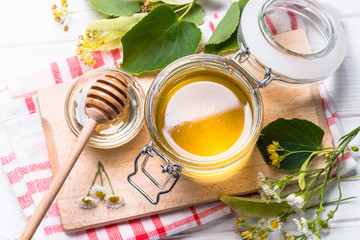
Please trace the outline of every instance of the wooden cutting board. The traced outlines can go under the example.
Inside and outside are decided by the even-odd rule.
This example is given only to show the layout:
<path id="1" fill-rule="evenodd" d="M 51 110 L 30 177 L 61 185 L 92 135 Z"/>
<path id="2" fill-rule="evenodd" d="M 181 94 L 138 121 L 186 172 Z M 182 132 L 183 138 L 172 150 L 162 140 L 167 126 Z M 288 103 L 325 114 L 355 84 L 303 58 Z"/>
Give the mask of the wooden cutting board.
<path id="1" fill-rule="evenodd" d="M 243 162 L 239 170 L 230 176 L 215 180 L 198 180 L 182 175 L 172 192 L 161 196 L 160 201 L 157 205 L 153 205 L 128 183 L 127 176 L 134 171 L 134 159 L 145 145 L 149 143 L 150 138 L 145 125 L 138 135 L 130 142 L 123 146 L 110 150 L 98 149 L 87 146 L 84 150 L 64 184 L 56 199 L 58 204 L 63 228 L 67 232 L 73 232 L 138 218 L 208 202 L 216 200 L 225 195 L 238 195 L 250 193 L 256 191 L 257 174 L 260 170 L 266 175 L 276 178 L 282 177 L 286 172 L 272 169 L 266 164 L 257 148 L 253 152 L 251 158 Z M 264 103 L 264 126 L 270 122 L 280 117 L 287 118 L 298 118 L 310 120 L 325 130 L 323 146 L 331 146 L 331 136 L 326 121 L 318 91 L 316 87 L 291 88 L 281 86 L 273 83 L 261 90 Z M 55 175 L 77 140 L 68 127 L 64 115 L 64 100 L 71 83 L 65 83 L 43 89 L 38 92 L 38 97 L 42 119 L 52 171 Z M 125 205 L 118 209 L 109 209 L 104 204 L 100 204 L 94 209 L 83 209 L 78 206 L 77 199 L 86 194 L 96 171 L 98 161 L 102 162 L 108 172 L 116 193 L 122 195 L 125 200 Z M 141 173 L 132 179 L 136 182 L 154 197 L 158 191 L 148 179 Z M 147 165 L 147 170 L 156 177 L 163 179 L 159 165 L 163 163 L 156 159 L 150 159 Z M 155 74 L 147 74 L 137 79 L 146 92 L 153 79 L 155 78 Z M 314 167 L 321 164 L 315 160 L 310 164 Z"/>

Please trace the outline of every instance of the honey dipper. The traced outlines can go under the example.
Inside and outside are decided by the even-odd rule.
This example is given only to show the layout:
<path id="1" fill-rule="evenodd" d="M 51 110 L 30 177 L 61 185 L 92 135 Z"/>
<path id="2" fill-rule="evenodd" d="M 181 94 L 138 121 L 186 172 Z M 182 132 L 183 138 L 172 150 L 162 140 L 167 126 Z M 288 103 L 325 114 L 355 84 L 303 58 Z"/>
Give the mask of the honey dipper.
<path id="1" fill-rule="evenodd" d="M 121 73 L 111 73 L 98 78 L 91 86 L 89 91 L 88 91 L 85 103 L 85 112 L 88 117 L 87 121 L 79 135 L 78 140 L 76 145 L 54 178 L 48 190 L 45 194 L 25 228 L 19 239 L 31 239 L 43 218 L 56 196 L 70 172 L 97 125 L 113 120 L 122 111 L 129 102 L 129 96 L 126 79 Z M 129 111 L 129 107 L 125 109 Z"/>

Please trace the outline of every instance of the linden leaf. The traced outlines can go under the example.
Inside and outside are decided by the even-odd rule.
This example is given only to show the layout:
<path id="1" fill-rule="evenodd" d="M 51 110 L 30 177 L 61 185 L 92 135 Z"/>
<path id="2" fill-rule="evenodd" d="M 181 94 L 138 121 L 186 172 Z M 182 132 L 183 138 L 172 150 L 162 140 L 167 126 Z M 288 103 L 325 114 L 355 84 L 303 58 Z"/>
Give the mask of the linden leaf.
<path id="1" fill-rule="evenodd" d="M 197 26 L 198 26 L 202 23 L 204 14 L 203 15 L 203 10 L 201 6 L 198 4 L 193 4 L 191 8 L 187 14 L 182 18 L 182 20 L 192 22 Z M 177 12 L 177 15 L 180 17 L 186 10 L 185 8 L 184 10 Z"/>
<path id="2" fill-rule="evenodd" d="M 162 0 L 162 2 L 172 5 L 182 5 L 187 4 L 192 2 L 194 0 Z M 159 2 L 157 1 L 152 1 L 155 2 Z"/>
<path id="3" fill-rule="evenodd" d="M 238 49 L 239 47 L 237 39 L 237 32 L 235 31 L 230 37 L 230 38 L 218 44 L 211 44 L 205 45 L 205 53 L 214 54 L 218 55 L 219 54 L 226 51 Z"/>
<path id="4" fill-rule="evenodd" d="M 110 16 L 125 16 L 133 14 L 140 11 L 140 7 L 138 1 L 136 0 L 87 0 L 94 8 L 96 10 L 103 14 Z"/>
<path id="5" fill-rule="evenodd" d="M 120 66 L 121 69 L 130 73 L 137 74 L 147 71 L 152 71 L 161 69 L 175 60 L 184 56 L 196 53 L 201 40 L 201 31 L 194 25 L 196 24 L 190 22 L 179 20 L 172 8 L 167 5 L 159 5 L 129 31 L 125 35 L 122 39 L 123 51 L 123 62 Z"/>
<path id="6" fill-rule="evenodd" d="M 281 147 L 289 151 L 298 151 L 285 157 L 285 159 L 280 164 L 280 169 L 295 170 L 299 169 L 312 153 L 312 152 L 320 149 L 324 134 L 324 131 L 319 127 L 313 123 L 307 120 L 295 119 L 288 120 L 280 118 L 264 127 L 258 140 L 257 145 L 266 163 L 270 164 L 269 155 L 267 151 L 267 146 L 271 144 L 274 141 L 278 141 Z M 281 156 L 287 153 L 283 151 L 277 153 Z"/>
<path id="7" fill-rule="evenodd" d="M 91 30 L 108 31 L 115 31 L 124 32 L 124 34 L 128 31 L 136 24 L 148 14 L 146 13 L 137 13 L 130 16 L 124 16 L 112 19 L 105 19 L 97 20 L 93 21 L 88 24 L 87 29 Z"/>
<path id="8" fill-rule="evenodd" d="M 224 196 L 219 199 L 226 204 L 235 211 L 239 212 L 248 216 L 261 217 L 271 217 L 278 216 L 286 210 L 290 208 L 285 199 L 280 203 L 275 202 L 277 201 L 272 200 L 268 203 L 263 200 L 259 199 L 247 198 L 242 197 Z"/>
<path id="9" fill-rule="evenodd" d="M 239 6 L 237 2 L 236 2 L 232 4 L 223 18 L 216 28 L 214 32 L 211 37 L 207 43 L 208 44 L 217 44 L 222 42 L 226 40 L 236 31 L 240 18 L 240 10 Z"/>
<path id="10" fill-rule="evenodd" d="M 240 1 L 233 3 L 228 10 L 224 17 L 219 24 L 211 37 L 204 47 L 204 53 L 216 54 L 220 54 L 222 52 L 230 50 L 234 50 L 238 48 L 237 35 L 237 30 L 239 22 L 240 22 L 241 12 L 245 6 L 248 0 L 240 0 Z"/>

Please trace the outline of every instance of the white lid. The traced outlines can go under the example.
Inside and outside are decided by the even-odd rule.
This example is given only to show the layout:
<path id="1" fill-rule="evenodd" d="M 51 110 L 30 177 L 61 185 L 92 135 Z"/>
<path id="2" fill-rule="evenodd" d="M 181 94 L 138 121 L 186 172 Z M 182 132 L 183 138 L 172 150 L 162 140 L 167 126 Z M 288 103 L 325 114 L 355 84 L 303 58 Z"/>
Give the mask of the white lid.
<path id="1" fill-rule="evenodd" d="M 293 0 L 289 1 L 285 0 L 267 0 L 251 0 L 247 4 L 242 14 L 239 30 L 239 40 L 244 46 L 248 47 L 252 55 L 264 66 L 271 68 L 273 72 L 282 77 L 292 79 L 298 83 L 314 82 L 325 78 L 335 71 L 340 65 L 345 57 L 346 49 L 346 41 L 344 32 L 339 20 L 339 14 L 337 10 L 330 5 L 306 0 Z M 284 32 L 302 28 L 308 33 L 308 36 L 313 35 L 310 31 L 320 31 L 316 34 L 326 36 L 322 29 L 326 27 L 323 21 L 319 21 L 322 17 L 326 18 L 327 22 L 332 29 L 330 29 L 332 39 L 325 49 L 319 50 L 315 39 L 309 39 L 309 43 L 311 47 L 315 52 L 311 54 L 305 54 L 293 52 L 289 54 L 285 52 L 281 45 L 277 45 L 276 41 L 270 42 L 268 37 L 275 33 Z M 266 18 L 261 24 L 261 18 L 269 13 L 272 14 L 272 20 L 276 23 L 272 23 Z M 267 35 L 261 25 L 265 23 L 269 29 L 275 31 Z M 288 23 L 281 16 L 284 10 L 288 15 Z M 263 15 L 265 7 L 267 12 Z M 320 30 L 313 28 L 319 26 Z M 278 29 L 274 30 L 274 24 Z M 311 10 L 303 10 L 307 8 Z M 300 11 L 307 11 L 306 13 Z"/>

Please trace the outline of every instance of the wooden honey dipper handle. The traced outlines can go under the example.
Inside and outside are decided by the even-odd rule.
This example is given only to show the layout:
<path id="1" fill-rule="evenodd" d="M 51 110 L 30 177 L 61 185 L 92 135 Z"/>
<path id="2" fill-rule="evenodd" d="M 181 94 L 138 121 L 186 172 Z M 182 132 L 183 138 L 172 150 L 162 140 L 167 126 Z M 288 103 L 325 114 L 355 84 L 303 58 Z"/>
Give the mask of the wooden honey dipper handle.
<path id="1" fill-rule="evenodd" d="M 48 190 L 40 202 L 25 228 L 19 239 L 23 240 L 27 240 L 31 239 L 46 213 L 69 174 L 97 125 L 114 119 L 124 108 L 129 103 L 128 98 L 129 98 L 126 80 L 121 74 L 116 73 L 114 74 L 108 74 L 94 82 L 89 91 L 85 103 L 85 111 L 88 119 L 78 138 L 78 141 L 75 147 L 62 166 L 50 185 Z"/>
<path id="2" fill-rule="evenodd" d="M 64 164 L 59 170 L 58 174 L 54 178 L 47 191 L 37 207 L 34 213 L 31 217 L 19 239 L 26 240 L 31 239 L 46 213 L 56 196 L 73 167 L 86 144 L 97 125 L 97 122 L 93 119 L 89 119 L 85 125 L 79 136 L 77 144 Z"/>

